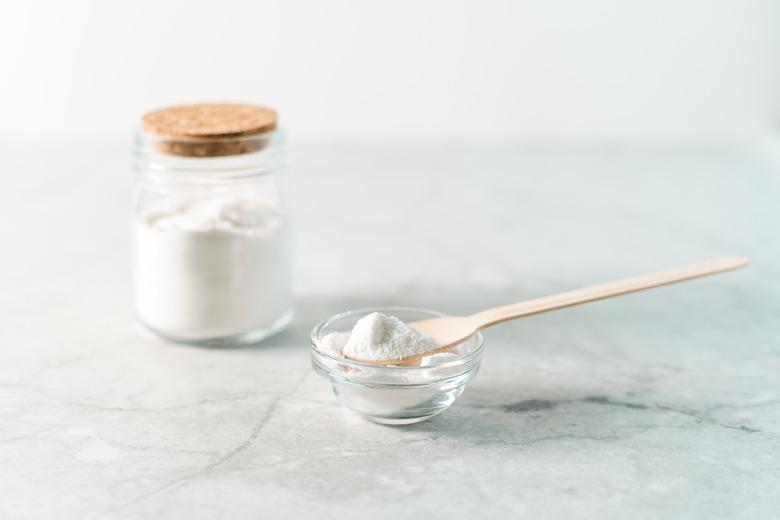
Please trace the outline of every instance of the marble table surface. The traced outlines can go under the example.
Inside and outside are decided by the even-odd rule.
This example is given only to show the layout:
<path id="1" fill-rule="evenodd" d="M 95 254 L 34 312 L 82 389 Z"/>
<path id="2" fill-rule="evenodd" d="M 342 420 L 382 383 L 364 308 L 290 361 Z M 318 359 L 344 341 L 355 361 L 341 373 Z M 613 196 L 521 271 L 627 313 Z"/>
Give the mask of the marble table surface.
<path id="1" fill-rule="evenodd" d="M 166 344 L 135 323 L 130 301 L 127 219 L 131 181 L 129 153 L 123 143 L 4 143 L 0 272 L 0 518 L 342 518 L 777 518 L 780 514 L 780 207 L 780 160 L 746 146 L 543 147 L 477 144 L 291 143 L 290 157 L 297 230 L 295 265 L 298 315 L 289 330 L 255 347 L 221 350 Z M 457 314 L 710 257 L 737 254 L 751 255 L 754 264 L 739 272 L 505 324 L 485 332 L 486 351 L 481 372 L 449 411 L 417 426 L 389 427 L 370 423 L 341 408 L 309 363 L 308 330 L 321 318 L 341 310 L 372 305 L 415 305 Z"/>

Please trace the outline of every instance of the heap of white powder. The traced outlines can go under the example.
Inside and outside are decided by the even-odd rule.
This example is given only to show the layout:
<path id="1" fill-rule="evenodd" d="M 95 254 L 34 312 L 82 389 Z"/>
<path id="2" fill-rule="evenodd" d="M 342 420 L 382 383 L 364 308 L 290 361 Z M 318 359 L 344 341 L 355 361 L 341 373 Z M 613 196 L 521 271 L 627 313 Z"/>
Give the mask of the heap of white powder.
<path id="1" fill-rule="evenodd" d="M 219 230 L 239 233 L 268 234 L 278 228 L 280 219 L 273 207 L 260 201 L 241 198 L 182 198 L 171 201 L 147 211 L 141 218 L 144 224 L 159 231 L 195 231 L 206 232 Z"/>
<path id="2" fill-rule="evenodd" d="M 135 275 L 135 296 L 138 315 L 146 325 L 165 335 L 184 340 L 198 340 L 233 336 L 271 327 L 292 309 L 292 298 L 289 271 L 289 250 L 284 222 L 273 205 L 264 201 L 237 196 L 219 198 L 183 198 L 147 209 L 136 222 Z"/>
<path id="3" fill-rule="evenodd" d="M 437 349 L 438 343 L 434 339 L 426 336 L 412 328 L 396 317 L 374 312 L 357 321 L 351 333 L 343 332 L 330 333 L 321 339 L 319 347 L 329 353 L 357 360 L 378 361 L 396 360 L 425 353 Z M 447 358 L 456 356 L 450 353 Z M 430 357 L 442 356 L 438 354 Z"/>

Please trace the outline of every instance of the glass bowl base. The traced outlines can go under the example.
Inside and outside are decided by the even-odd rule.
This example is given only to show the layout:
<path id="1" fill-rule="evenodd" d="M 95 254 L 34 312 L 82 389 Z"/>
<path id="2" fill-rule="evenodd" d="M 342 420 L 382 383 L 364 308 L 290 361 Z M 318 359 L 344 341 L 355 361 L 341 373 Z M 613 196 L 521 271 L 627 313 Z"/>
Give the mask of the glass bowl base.
<path id="1" fill-rule="evenodd" d="M 441 413 L 446 410 L 446 408 L 434 413 L 418 417 L 394 418 L 367 415 L 357 413 L 363 418 L 376 423 L 384 425 L 398 426 L 414 424 L 425 421 Z"/>

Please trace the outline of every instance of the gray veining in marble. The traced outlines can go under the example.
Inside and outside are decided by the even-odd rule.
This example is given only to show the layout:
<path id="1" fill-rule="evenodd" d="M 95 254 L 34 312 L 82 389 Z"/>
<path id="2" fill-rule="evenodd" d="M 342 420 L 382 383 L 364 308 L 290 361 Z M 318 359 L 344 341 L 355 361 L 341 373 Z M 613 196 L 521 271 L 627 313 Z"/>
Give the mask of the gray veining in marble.
<path id="1" fill-rule="evenodd" d="M 0 516 L 4 518 L 346 518 L 770 518 L 780 517 L 780 250 L 777 237 L 780 165 L 750 149 L 715 147 L 681 148 L 533 148 L 469 145 L 292 145 L 292 182 L 296 201 L 298 315 L 290 330 L 257 347 L 223 351 L 166 344 L 135 324 L 129 300 L 127 217 L 130 177 L 125 147 L 87 143 L 41 147 L 5 144 L 0 226 Z M 481 373 L 451 410 L 427 422 L 407 427 L 385 427 L 366 422 L 338 406 L 327 386 L 309 367 L 307 333 L 315 321 L 342 309 L 369 305 L 408 304 L 461 313 L 703 258 L 731 254 L 752 255 L 753 266 L 740 272 L 506 324 L 485 332 L 487 349 Z"/>

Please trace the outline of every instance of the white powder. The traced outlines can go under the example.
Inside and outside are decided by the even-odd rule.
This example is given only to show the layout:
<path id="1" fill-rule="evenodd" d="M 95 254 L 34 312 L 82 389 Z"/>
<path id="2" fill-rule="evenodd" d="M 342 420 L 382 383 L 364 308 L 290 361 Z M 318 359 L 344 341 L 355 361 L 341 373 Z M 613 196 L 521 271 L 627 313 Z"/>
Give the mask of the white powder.
<path id="1" fill-rule="evenodd" d="M 331 355 L 340 357 L 343 356 L 343 349 L 350 337 L 351 333 L 347 332 L 332 332 L 321 338 L 318 345 L 321 350 Z"/>
<path id="2" fill-rule="evenodd" d="M 292 303 L 288 238 L 284 223 L 273 206 L 259 201 L 239 198 L 209 199 L 182 199 L 148 211 L 139 217 L 135 227 L 135 247 L 134 286 L 137 312 L 141 320 L 151 328 L 165 335 L 181 340 L 205 340 L 233 336 L 269 328 L 291 311 Z"/>
<path id="3" fill-rule="evenodd" d="M 343 357 L 343 350 L 351 335 L 351 332 L 334 332 L 328 334 L 321 338 L 318 344 L 319 349 L 333 356 Z M 456 352 L 443 352 L 423 357 L 419 364 L 420 367 L 431 367 L 452 361 L 459 358 L 464 355 L 470 352 L 465 349 L 456 346 Z"/>
<path id="4" fill-rule="evenodd" d="M 455 353 L 449 352 L 442 352 L 435 354 L 429 356 L 423 357 L 420 363 L 420 367 L 430 367 L 438 365 L 452 361 L 462 356 Z"/>
<path id="5" fill-rule="evenodd" d="M 379 313 L 372 313 L 359 320 L 350 333 L 331 333 L 322 338 L 319 347 L 331 354 L 342 355 L 359 360 L 391 360 L 404 358 L 427 352 L 436 349 L 438 345 L 435 340 L 421 334 L 397 318 Z"/>
<path id="6" fill-rule="evenodd" d="M 375 312 L 362 318 L 355 324 L 349 339 L 344 347 L 343 352 L 348 357 L 359 360 L 391 360 L 400 359 L 424 353 L 437 348 L 438 344 L 435 340 L 422 334 L 409 326 L 396 317 Z"/>

